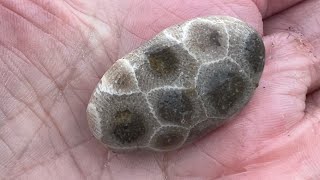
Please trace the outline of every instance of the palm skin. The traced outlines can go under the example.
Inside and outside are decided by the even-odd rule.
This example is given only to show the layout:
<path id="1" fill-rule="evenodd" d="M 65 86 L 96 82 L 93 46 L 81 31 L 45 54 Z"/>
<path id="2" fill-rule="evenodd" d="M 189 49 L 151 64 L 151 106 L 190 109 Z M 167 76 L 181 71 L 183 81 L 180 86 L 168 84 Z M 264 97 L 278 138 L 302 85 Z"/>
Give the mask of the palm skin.
<path id="1" fill-rule="evenodd" d="M 164 1 L 138 0 L 123 0 L 119 1 L 105 0 L 86 1 L 82 0 L 67 0 L 63 1 L 37 0 L 28 1 L 16 0 L 0 0 L 0 145 L 0 179 L 140 179 L 208 180 L 214 179 L 320 179 L 320 88 L 320 17 L 320 0 L 304 1 L 297 4 L 297 0 L 285 1 L 269 0 L 255 0 L 226 1 L 212 0 L 196 1 L 168 0 Z M 250 102 L 234 120 L 189 146 L 174 152 L 159 154 L 150 153 L 140 154 L 115 154 L 102 147 L 89 131 L 86 118 L 86 105 L 97 82 L 114 61 L 138 46 L 166 27 L 189 18 L 206 15 L 230 15 L 246 21 L 263 34 L 266 48 L 266 63 L 260 84 Z"/>

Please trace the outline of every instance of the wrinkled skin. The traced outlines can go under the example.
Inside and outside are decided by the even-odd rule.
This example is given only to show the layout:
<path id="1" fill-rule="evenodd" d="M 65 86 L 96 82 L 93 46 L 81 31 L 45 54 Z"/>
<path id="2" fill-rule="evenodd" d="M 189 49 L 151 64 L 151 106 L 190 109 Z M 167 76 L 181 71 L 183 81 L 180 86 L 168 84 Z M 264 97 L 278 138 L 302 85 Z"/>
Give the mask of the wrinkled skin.
<path id="1" fill-rule="evenodd" d="M 181 180 L 244 179 L 320 179 L 320 173 L 320 25 L 320 0 L 303 1 L 297 4 L 298 0 L 206 0 L 198 1 L 166 0 L 162 1 L 150 0 L 0 0 L 0 156 L 0 179 L 102 179 L 159 180 L 168 179 Z M 234 120 L 193 144 L 178 151 L 162 154 L 145 153 L 141 154 L 115 154 L 102 147 L 91 134 L 88 128 L 85 111 L 90 95 L 101 76 L 116 60 L 141 44 L 166 27 L 192 17 L 217 14 L 234 16 L 246 21 L 254 27 L 262 34 L 266 48 L 266 64 L 259 87 L 249 103 Z"/>

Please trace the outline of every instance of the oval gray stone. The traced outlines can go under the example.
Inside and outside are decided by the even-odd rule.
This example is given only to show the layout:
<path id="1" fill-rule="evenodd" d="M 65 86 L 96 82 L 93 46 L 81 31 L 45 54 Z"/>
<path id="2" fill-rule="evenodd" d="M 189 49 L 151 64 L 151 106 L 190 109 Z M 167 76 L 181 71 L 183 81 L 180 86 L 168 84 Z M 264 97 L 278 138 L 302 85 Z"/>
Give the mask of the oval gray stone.
<path id="1" fill-rule="evenodd" d="M 222 125 L 242 110 L 249 101 L 257 86 L 264 68 L 265 48 L 261 37 L 254 29 L 244 22 L 232 17 L 224 16 L 212 16 L 192 19 L 165 29 L 150 40 L 114 63 L 100 80 L 92 95 L 87 108 L 87 115 L 90 129 L 95 137 L 108 148 L 116 152 L 127 152 L 137 150 L 162 151 L 170 151 L 178 149 L 197 140 Z"/>

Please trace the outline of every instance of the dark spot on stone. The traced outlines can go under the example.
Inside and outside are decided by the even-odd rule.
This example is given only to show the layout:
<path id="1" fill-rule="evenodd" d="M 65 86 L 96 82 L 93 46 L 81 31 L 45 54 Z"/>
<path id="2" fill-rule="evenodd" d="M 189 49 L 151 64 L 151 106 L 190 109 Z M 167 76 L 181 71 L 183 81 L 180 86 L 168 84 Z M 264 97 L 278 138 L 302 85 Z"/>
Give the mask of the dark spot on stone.
<path id="1" fill-rule="evenodd" d="M 213 49 L 216 49 L 217 46 L 221 46 L 220 39 L 222 38 L 218 30 L 213 27 L 207 26 L 203 26 L 199 27 L 195 27 L 195 32 L 199 33 L 197 35 L 199 36 L 196 44 L 203 52 L 209 52 Z"/>
<path id="2" fill-rule="evenodd" d="M 223 115 L 228 113 L 229 109 L 240 99 L 242 98 L 242 95 L 246 87 L 245 86 L 246 83 L 242 81 L 244 80 L 237 74 L 232 72 L 219 72 L 221 73 L 219 79 L 216 79 L 216 78 L 212 76 L 212 78 L 209 84 L 210 89 L 207 92 L 205 96 L 208 99 L 212 106 L 214 106 L 218 113 Z"/>
<path id="3" fill-rule="evenodd" d="M 215 31 L 213 31 L 210 35 L 210 39 L 213 45 L 217 46 L 221 46 L 221 44 L 219 40 L 221 38 L 220 35 L 216 29 Z"/>
<path id="4" fill-rule="evenodd" d="M 255 83 L 255 84 L 256 89 L 259 85 L 259 83 Z"/>
<path id="5" fill-rule="evenodd" d="M 252 68 L 255 73 L 260 72 L 262 72 L 264 67 L 265 49 L 262 39 L 259 37 L 257 33 L 253 33 L 249 35 L 245 43 L 245 57 L 249 62 Z"/>
<path id="6" fill-rule="evenodd" d="M 154 147 L 161 149 L 169 149 L 174 147 L 181 143 L 184 139 L 184 136 L 178 133 L 174 132 L 168 132 L 170 133 L 166 133 L 159 135 L 155 141 Z"/>
<path id="7" fill-rule="evenodd" d="M 172 90 L 174 91 L 167 91 L 163 93 L 158 102 L 158 112 L 162 119 L 168 122 L 174 123 L 177 124 L 183 124 L 190 119 L 193 111 L 193 106 L 191 101 L 188 97 L 187 92 L 181 91 L 176 91 Z"/>
<path id="8" fill-rule="evenodd" d="M 149 52 L 146 53 L 150 66 L 151 69 L 157 74 L 162 76 L 167 75 L 173 73 L 177 69 L 179 61 L 177 57 L 175 56 L 175 52 L 169 47 L 165 47 L 163 48 L 159 48 L 149 49 Z"/>
<path id="9" fill-rule="evenodd" d="M 145 134 L 146 130 L 141 116 L 135 113 L 130 112 L 129 110 L 127 110 L 123 111 L 117 112 L 114 118 L 113 125 L 113 134 L 117 140 L 123 144 L 126 144 L 131 143 L 136 141 L 142 136 Z"/>
<path id="10" fill-rule="evenodd" d="M 220 77 L 221 79 L 217 81 L 217 79 L 212 79 L 209 86 L 212 88 L 207 92 L 207 97 L 212 104 L 220 114 L 226 114 L 228 111 L 234 104 L 238 99 L 242 97 L 243 92 L 245 89 L 245 84 L 242 79 L 238 74 L 234 73 L 226 73 L 221 75 Z"/>
<path id="11" fill-rule="evenodd" d="M 206 66 L 201 70 L 200 68 L 200 73 L 198 77 L 197 88 L 205 107 L 206 107 L 209 117 L 224 117 L 229 115 L 233 110 L 238 109 L 235 105 L 240 102 L 244 99 L 245 92 L 247 91 L 248 82 L 245 81 L 243 74 L 239 73 L 239 70 L 236 65 L 232 64 L 228 61 L 224 61 Z"/>

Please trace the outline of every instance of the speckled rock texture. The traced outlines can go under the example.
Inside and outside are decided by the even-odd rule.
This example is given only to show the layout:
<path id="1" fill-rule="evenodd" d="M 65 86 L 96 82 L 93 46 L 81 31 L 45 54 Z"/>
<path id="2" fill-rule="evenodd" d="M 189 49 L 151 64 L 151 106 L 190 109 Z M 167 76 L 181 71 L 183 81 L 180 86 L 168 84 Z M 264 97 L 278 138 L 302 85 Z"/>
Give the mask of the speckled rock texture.
<path id="1" fill-rule="evenodd" d="M 257 32 L 245 23 L 235 18 L 223 16 L 196 18 L 168 28 L 161 32 L 152 39 L 119 60 L 104 74 L 93 93 L 87 108 L 89 127 L 96 138 L 114 152 L 128 152 L 138 150 L 163 151 L 172 151 L 197 140 L 220 126 L 237 113 L 246 105 L 257 86 L 264 67 L 265 49 L 261 38 Z"/>

